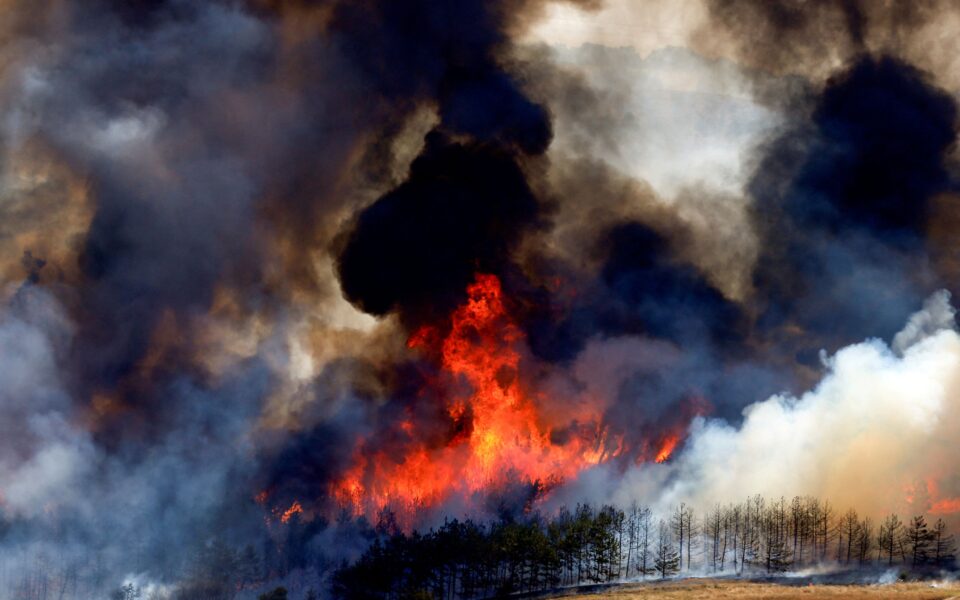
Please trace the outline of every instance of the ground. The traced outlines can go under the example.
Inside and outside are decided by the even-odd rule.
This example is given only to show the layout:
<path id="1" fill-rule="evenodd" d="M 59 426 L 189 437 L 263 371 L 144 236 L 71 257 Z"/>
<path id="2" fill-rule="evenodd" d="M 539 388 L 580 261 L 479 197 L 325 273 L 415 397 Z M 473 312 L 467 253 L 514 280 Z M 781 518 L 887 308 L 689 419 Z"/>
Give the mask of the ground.
<path id="1" fill-rule="evenodd" d="M 601 600 L 699 600 L 722 598 L 741 598 L 779 600 L 838 598 L 858 600 L 870 600 L 891 598 L 908 600 L 935 600 L 960 599 L 960 582 L 916 582 L 879 585 L 807 585 L 803 586 L 730 580 L 689 579 L 680 581 L 659 583 L 629 584 L 588 594 L 568 595 L 564 599 Z"/>

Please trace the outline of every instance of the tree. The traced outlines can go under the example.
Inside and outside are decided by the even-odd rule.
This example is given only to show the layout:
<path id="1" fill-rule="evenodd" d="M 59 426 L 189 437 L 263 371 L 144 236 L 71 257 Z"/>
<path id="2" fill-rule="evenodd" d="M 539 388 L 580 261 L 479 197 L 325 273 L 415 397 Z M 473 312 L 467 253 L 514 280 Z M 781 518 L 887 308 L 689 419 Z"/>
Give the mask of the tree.
<path id="1" fill-rule="evenodd" d="M 720 560 L 721 549 L 723 548 L 722 537 L 725 530 L 723 526 L 725 519 L 725 515 L 718 503 L 707 516 L 702 530 L 705 538 L 705 547 L 709 547 L 710 551 L 710 567 L 712 572 L 717 572 Z"/>
<path id="2" fill-rule="evenodd" d="M 756 495 L 747 499 L 743 506 L 743 524 L 740 530 L 740 572 L 742 573 L 747 566 L 757 560 L 760 554 L 762 521 L 765 510 L 765 501 L 762 496 Z"/>
<path id="3" fill-rule="evenodd" d="M 886 556 L 888 566 L 893 564 L 895 556 L 902 555 L 901 550 L 901 543 L 903 536 L 903 525 L 898 516 L 894 514 L 890 514 L 881 524 L 877 537 L 878 549 L 881 556 Z"/>
<path id="4" fill-rule="evenodd" d="M 638 559 L 639 571 L 644 578 L 651 573 L 651 554 L 650 549 L 653 538 L 652 523 L 652 511 L 648 508 L 644 508 L 640 516 L 638 551 Z"/>
<path id="5" fill-rule="evenodd" d="M 678 546 L 680 559 L 679 569 L 683 569 L 685 563 L 690 570 L 690 565 L 692 550 L 692 543 L 694 535 L 693 528 L 694 516 L 693 509 L 682 502 L 677 508 L 671 519 L 671 527 L 679 542 Z M 685 544 L 686 544 L 686 564 L 683 560 L 683 556 Z"/>
<path id="6" fill-rule="evenodd" d="M 685 538 L 686 526 L 686 505 L 682 502 L 677 508 L 671 518 L 671 526 L 674 534 L 679 541 L 679 560 L 678 569 L 682 570 L 683 566 L 683 550 Z"/>
<path id="7" fill-rule="evenodd" d="M 872 544 L 873 536 L 873 526 L 872 521 L 868 518 L 864 518 L 858 527 L 856 535 L 856 540 L 858 563 L 863 566 L 868 559 Z"/>
<path id="8" fill-rule="evenodd" d="M 781 572 L 787 570 L 792 560 L 787 542 L 787 524 L 785 500 L 781 498 L 779 502 L 771 504 L 763 517 L 763 546 L 765 550 L 764 556 L 765 566 L 768 572 Z"/>
<path id="9" fill-rule="evenodd" d="M 696 535 L 694 531 L 695 522 L 694 517 L 694 512 L 692 507 L 688 507 L 686 511 L 686 523 L 687 535 L 686 542 L 687 564 L 687 570 L 689 571 L 691 567 L 691 547 Z M 683 551 L 682 544 L 680 548 L 681 554 Z"/>
<path id="10" fill-rule="evenodd" d="M 662 579 L 675 574 L 679 571 L 679 567 L 681 559 L 680 554 L 674 546 L 670 529 L 665 522 L 661 519 L 658 529 L 658 534 L 654 564 L 655 571 L 659 574 Z"/>
<path id="11" fill-rule="evenodd" d="M 840 529 L 840 536 L 838 539 L 838 563 L 842 558 L 844 563 L 849 564 L 854 554 L 856 547 L 860 522 L 856 510 L 850 509 L 842 518 Z"/>
<path id="12" fill-rule="evenodd" d="M 932 531 L 933 561 L 936 566 L 942 568 L 952 566 L 956 559 L 955 555 L 956 551 L 954 536 L 948 533 L 943 519 L 938 519 Z"/>
<path id="13" fill-rule="evenodd" d="M 929 528 L 923 517 L 915 517 L 906 528 L 895 514 L 883 519 L 876 534 L 869 518 L 855 518 L 854 511 L 832 519 L 830 505 L 812 498 L 769 501 L 758 495 L 734 506 L 715 505 L 695 531 L 690 518 L 694 512 L 684 505 L 665 519 L 654 520 L 650 508 L 632 507 L 625 529 L 625 514 L 615 507 L 578 505 L 575 512 L 562 507 L 554 517 L 540 515 L 508 516 L 486 525 L 454 520 L 429 531 L 376 536 L 358 560 L 335 571 L 330 582 L 334 597 L 350 600 L 418 598 L 464 599 L 535 593 L 557 586 L 652 574 L 664 579 L 681 572 L 682 554 L 690 551 L 677 543 L 680 534 L 689 545 L 691 539 L 703 539 L 702 567 L 722 571 L 729 543 L 735 570 L 779 572 L 797 565 L 833 560 L 863 565 L 871 561 L 874 546 L 878 563 L 904 560 L 917 567 L 931 565 L 949 569 L 955 559 L 955 541 L 941 519 Z M 236 594 L 237 588 L 225 588 L 221 581 L 230 580 L 231 555 L 216 543 L 206 545 L 206 560 L 197 564 L 210 571 L 185 582 L 177 591 L 177 600 L 225 600 Z M 30 578 L 17 598 L 46 597 L 47 579 Z M 279 589 L 261 596 L 261 600 L 285 600 L 286 592 Z M 237 563 L 255 562 L 256 554 L 243 550 Z M 136 596 L 116 596 L 116 600 L 135 600 Z M 690 567 L 692 552 L 684 562 Z M 315 600 L 316 593 L 305 598 Z"/>
<path id="14" fill-rule="evenodd" d="M 914 517 L 911 521 L 904 535 L 904 539 L 907 550 L 911 560 L 911 566 L 916 567 L 920 566 L 928 562 L 931 548 L 933 541 L 933 535 L 930 531 L 924 517 L 920 515 Z"/>
<path id="15" fill-rule="evenodd" d="M 627 532 L 627 543 L 626 562 L 624 572 L 624 577 L 629 577 L 631 572 L 632 560 L 634 556 L 634 549 L 637 543 L 639 530 L 640 508 L 636 501 L 633 501 L 628 515 L 626 528 Z"/>

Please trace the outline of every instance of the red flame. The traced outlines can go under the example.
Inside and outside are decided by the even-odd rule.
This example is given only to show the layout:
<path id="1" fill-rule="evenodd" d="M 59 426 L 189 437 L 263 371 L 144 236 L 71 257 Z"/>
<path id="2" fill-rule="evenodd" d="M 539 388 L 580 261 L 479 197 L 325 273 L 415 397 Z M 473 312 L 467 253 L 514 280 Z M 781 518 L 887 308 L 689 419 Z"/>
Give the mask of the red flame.
<path id="1" fill-rule="evenodd" d="M 529 372 L 536 362 L 529 358 L 524 333 L 508 312 L 499 278 L 480 273 L 467 289 L 467 300 L 449 316 L 449 328 L 427 325 L 410 334 L 407 347 L 437 361 L 439 373 L 426 389 L 443 399 L 442 409 L 450 426 L 448 433 L 438 435 L 436 419 L 426 425 L 409 413 L 398 418 L 378 435 L 388 435 L 398 443 L 382 444 L 378 438 L 357 439 L 349 467 L 329 491 L 342 507 L 371 518 L 387 507 L 397 520 L 406 521 L 418 507 L 435 505 L 455 494 L 465 498 L 480 490 L 499 489 L 514 482 L 551 486 L 576 477 L 583 469 L 629 452 L 638 461 L 665 462 L 680 444 L 689 419 L 708 410 L 705 400 L 690 398 L 669 420 L 669 434 L 656 443 L 628 444 L 621 434 L 614 434 L 602 426 L 604 403 L 592 398 L 567 399 L 562 410 L 542 410 L 548 398 L 534 388 Z"/>
<path id="2" fill-rule="evenodd" d="M 522 332 L 506 311 L 500 282 L 497 276 L 480 274 L 468 289 L 468 300 L 451 315 L 449 334 L 441 340 L 436 328 L 424 327 L 411 334 L 407 347 L 426 351 L 437 350 L 446 392 L 445 410 L 452 423 L 464 425 L 440 445 L 414 441 L 401 456 L 358 451 L 347 474 L 334 486 L 333 495 L 356 512 L 371 515 L 388 505 L 395 509 L 435 503 L 456 492 L 469 493 L 514 481 L 552 483 L 573 477 L 581 470 L 614 454 L 603 452 L 607 439 L 600 431 L 593 441 L 574 436 L 561 445 L 550 439 L 553 426 L 539 408 L 520 374 L 525 341 Z M 412 439 L 419 440 L 416 422 L 406 418 L 398 428 Z M 600 422 L 596 408 L 594 414 L 578 415 L 580 422 Z"/>

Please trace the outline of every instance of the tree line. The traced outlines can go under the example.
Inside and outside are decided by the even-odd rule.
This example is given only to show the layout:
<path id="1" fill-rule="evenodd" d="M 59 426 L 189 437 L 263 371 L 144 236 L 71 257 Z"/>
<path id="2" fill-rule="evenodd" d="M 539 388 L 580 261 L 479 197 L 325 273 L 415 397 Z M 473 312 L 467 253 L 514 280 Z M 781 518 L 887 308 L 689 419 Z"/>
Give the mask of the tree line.
<path id="1" fill-rule="evenodd" d="M 833 564 L 851 568 L 895 565 L 913 570 L 954 568 L 955 541 L 941 518 L 930 524 L 922 514 L 903 522 L 893 513 L 878 523 L 852 509 L 839 514 L 829 502 L 810 497 L 771 500 L 758 495 L 739 503 L 714 506 L 699 515 L 688 504 L 680 504 L 668 515 L 658 516 L 648 507 L 635 504 L 625 510 L 607 505 L 595 508 L 585 503 L 548 517 L 537 513 L 521 519 L 505 517 L 488 523 L 454 519 L 426 532 L 379 534 L 367 551 L 353 564 L 342 566 L 333 577 L 333 594 L 348 600 L 366 598 L 486 598 L 587 583 L 610 582 L 624 579 L 665 578 L 684 573 L 712 574 L 777 573 L 808 566 Z"/>
<path id="2" fill-rule="evenodd" d="M 291 594 L 291 600 L 313 599 L 333 593 L 343 599 L 374 598 L 482 598 L 568 586 L 628 579 L 665 578 L 680 574 L 736 574 L 773 573 L 816 565 L 836 564 L 852 568 L 875 566 L 920 570 L 952 568 L 956 545 L 944 522 L 916 516 L 904 522 L 895 514 L 875 522 L 851 510 L 839 513 L 830 503 L 808 497 L 769 500 L 756 495 L 736 504 L 715 505 L 702 512 L 682 503 L 663 515 L 638 504 L 625 508 L 581 504 L 549 515 L 507 513 L 494 521 L 452 520 L 428 531 L 404 533 L 387 510 L 375 524 L 344 515 L 334 528 L 319 519 L 301 520 L 298 514 L 253 545 L 219 538 L 200 540 L 174 561 L 155 556 L 133 561 L 154 567 L 146 573 L 156 581 L 177 581 L 174 587 L 139 589 L 135 583 L 110 584 L 103 556 L 93 551 L 84 569 L 42 553 L 17 568 L 0 566 L 0 581 L 12 600 L 46 600 L 76 598 L 103 598 L 111 600 L 230 600 L 238 595 L 283 600 L 287 592 L 272 586 L 292 573 L 332 574 L 329 582 L 319 580 Z M 349 564 L 331 564 L 327 544 L 355 546 L 360 558 Z M 165 574 L 163 564 L 186 564 Z"/>

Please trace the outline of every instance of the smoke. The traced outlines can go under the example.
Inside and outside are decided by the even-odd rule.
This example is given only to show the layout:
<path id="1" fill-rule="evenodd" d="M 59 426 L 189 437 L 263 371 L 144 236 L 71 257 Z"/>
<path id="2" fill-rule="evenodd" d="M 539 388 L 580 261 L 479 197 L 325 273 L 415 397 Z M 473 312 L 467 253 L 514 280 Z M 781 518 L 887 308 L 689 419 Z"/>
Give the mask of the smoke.
<path id="1" fill-rule="evenodd" d="M 3 341 L 2 361 L 4 386 L 3 399 L 4 444 L 3 453 L 4 506 L 17 515 L 34 516 L 43 509 L 43 504 L 60 489 L 71 487 L 88 475 L 86 458 L 92 449 L 88 437 L 70 426 L 72 406 L 60 375 L 59 366 L 73 336 L 72 327 L 63 310 L 52 297 L 28 284 L 15 291 L 0 316 L 0 337 Z"/>
<path id="2" fill-rule="evenodd" d="M 925 232 L 932 217 L 932 199 L 953 189 L 949 152 L 953 142 L 956 117 L 956 102 L 917 70 L 891 57 L 862 57 L 828 81 L 812 109 L 811 119 L 787 131 L 764 148 L 764 155 L 747 187 L 754 198 L 752 211 L 763 249 L 754 271 L 753 286 L 761 314 L 758 325 L 804 363 L 814 368 L 820 348 L 832 350 L 873 335 L 889 341 L 907 317 L 936 287 L 949 284 L 932 269 Z"/>
<path id="3" fill-rule="evenodd" d="M 956 78 L 948 43 L 959 14 L 951 6 L 832 2 L 691 2 L 676 12 L 672 3 L 347 1 L 26 2 L 7 0 L 0 30 L 0 430 L 0 587 L 24 589 L 38 566 L 75 598 L 100 595 L 128 580 L 164 591 L 197 576 L 198 557 L 252 545 L 262 562 L 256 581 L 280 580 L 299 568 L 319 574 L 363 550 L 373 530 L 431 525 L 452 514 L 507 515 L 581 499 L 715 502 L 749 493 L 816 494 L 878 513 L 901 506 L 950 512 L 960 484 L 950 477 L 956 338 L 948 293 L 956 291 Z"/>
<path id="4" fill-rule="evenodd" d="M 677 502 L 689 502 L 701 507 L 740 502 L 754 492 L 772 497 L 806 495 L 829 499 L 841 508 L 854 507 L 864 515 L 879 518 L 892 512 L 941 514 L 960 491 L 950 464 L 960 421 L 957 388 L 960 371 L 960 341 L 945 292 L 932 297 L 926 307 L 912 316 L 907 327 L 899 334 L 897 351 L 876 338 L 851 345 L 824 359 L 826 374 L 814 389 L 800 396 L 777 395 L 744 408 L 744 420 L 738 427 L 720 419 L 700 419 L 692 423 L 686 448 L 672 464 L 638 467 L 621 478 L 600 471 L 584 478 L 583 485 L 603 490 L 590 498 L 600 502 L 606 498 L 625 503 L 637 498 L 645 499 L 665 513 Z M 918 323 L 930 324 L 920 335 Z"/>
<path id="5" fill-rule="evenodd" d="M 427 309 L 443 315 L 465 299 L 465 290 L 477 270 L 502 274 L 521 235 L 537 223 L 540 206 L 525 181 L 521 171 L 508 154 L 492 147 L 454 145 L 432 132 L 422 153 L 411 165 L 409 179 L 360 214 L 339 257 L 339 275 L 345 295 L 369 313 L 381 315 L 396 309 L 412 319 Z"/>

